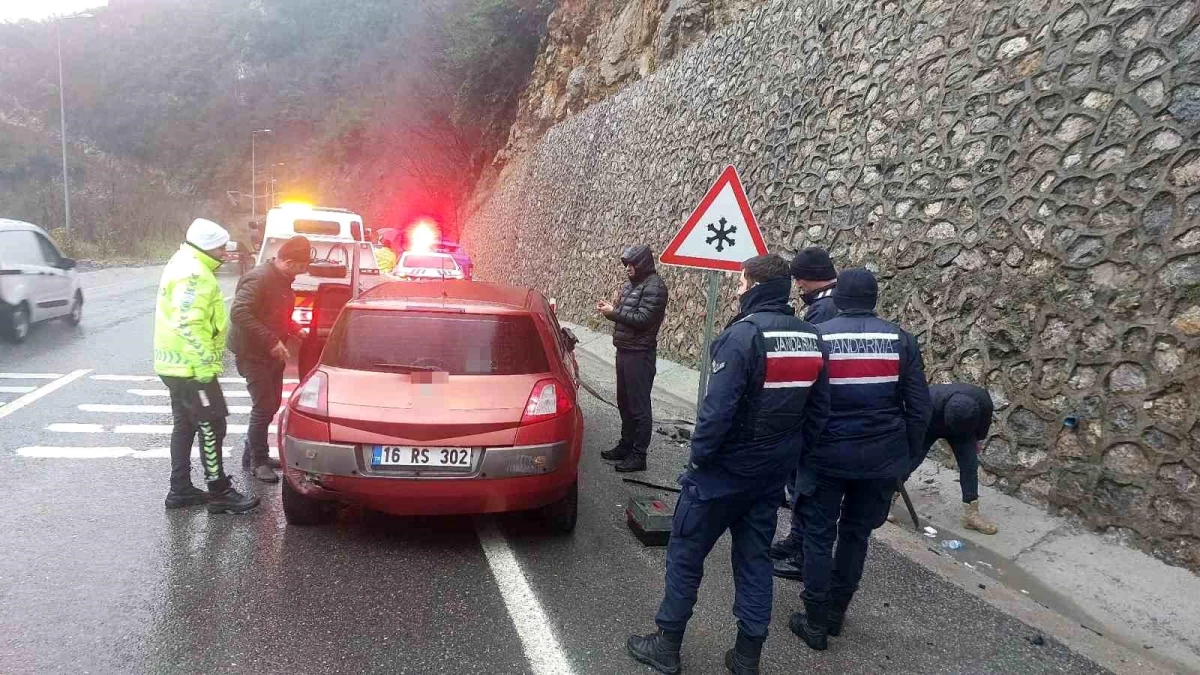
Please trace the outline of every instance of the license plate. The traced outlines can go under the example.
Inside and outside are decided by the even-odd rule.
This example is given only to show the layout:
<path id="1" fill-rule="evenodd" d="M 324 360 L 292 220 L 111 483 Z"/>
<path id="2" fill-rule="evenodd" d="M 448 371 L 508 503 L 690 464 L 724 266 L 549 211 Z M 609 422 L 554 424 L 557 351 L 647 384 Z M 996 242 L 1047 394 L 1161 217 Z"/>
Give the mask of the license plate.
<path id="1" fill-rule="evenodd" d="M 473 455 L 471 448 L 425 447 L 395 446 L 377 446 L 373 446 L 372 466 L 393 466 L 423 468 L 471 468 Z"/>

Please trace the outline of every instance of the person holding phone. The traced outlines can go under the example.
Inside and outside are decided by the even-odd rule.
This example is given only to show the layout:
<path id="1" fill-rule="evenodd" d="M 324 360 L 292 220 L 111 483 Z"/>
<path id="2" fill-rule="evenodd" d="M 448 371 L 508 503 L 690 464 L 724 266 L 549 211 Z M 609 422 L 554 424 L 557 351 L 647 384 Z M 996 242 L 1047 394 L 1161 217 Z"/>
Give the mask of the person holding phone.
<path id="1" fill-rule="evenodd" d="M 614 468 L 619 472 L 646 471 L 646 458 L 653 431 L 653 422 L 651 393 L 655 376 L 658 334 L 665 315 L 668 299 L 668 287 L 656 271 L 653 254 L 648 246 L 636 245 L 625 249 L 620 262 L 625 268 L 627 279 L 615 302 L 598 302 L 596 308 L 601 315 L 615 324 L 613 338 L 616 349 L 617 402 L 622 422 L 620 441 L 613 449 L 601 453 L 604 459 L 618 462 Z"/>

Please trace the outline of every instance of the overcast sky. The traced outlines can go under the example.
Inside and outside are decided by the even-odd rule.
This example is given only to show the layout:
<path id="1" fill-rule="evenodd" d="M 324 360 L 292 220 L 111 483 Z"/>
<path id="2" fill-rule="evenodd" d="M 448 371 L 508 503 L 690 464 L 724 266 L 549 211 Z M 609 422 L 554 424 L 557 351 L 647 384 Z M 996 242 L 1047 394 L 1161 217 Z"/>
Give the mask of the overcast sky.
<path id="1" fill-rule="evenodd" d="M 108 5 L 108 0 L 0 0 L 0 22 L 25 19 L 40 20 L 53 16 L 70 14 L 93 8 L 104 6 Z"/>

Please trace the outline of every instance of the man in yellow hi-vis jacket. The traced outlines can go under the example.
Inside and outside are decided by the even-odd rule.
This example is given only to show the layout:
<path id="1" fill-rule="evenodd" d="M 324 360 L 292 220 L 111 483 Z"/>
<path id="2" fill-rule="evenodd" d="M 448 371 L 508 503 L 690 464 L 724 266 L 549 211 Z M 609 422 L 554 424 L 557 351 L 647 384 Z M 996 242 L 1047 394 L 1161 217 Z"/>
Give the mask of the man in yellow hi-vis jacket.
<path id="1" fill-rule="evenodd" d="M 155 316 L 154 349 L 154 369 L 169 389 L 174 423 L 170 449 L 172 464 L 170 490 L 165 501 L 167 509 L 207 503 L 209 513 L 244 513 L 256 507 L 260 499 L 239 494 L 223 470 L 222 445 L 226 432 L 227 407 L 218 379 L 223 370 L 223 356 L 229 320 L 225 302 L 214 272 L 222 263 L 229 234 L 220 224 L 197 218 L 188 229 L 184 243 L 167 264 L 159 286 Z M 208 492 L 192 486 L 190 461 L 192 442 L 198 433 L 200 438 L 201 456 Z"/>

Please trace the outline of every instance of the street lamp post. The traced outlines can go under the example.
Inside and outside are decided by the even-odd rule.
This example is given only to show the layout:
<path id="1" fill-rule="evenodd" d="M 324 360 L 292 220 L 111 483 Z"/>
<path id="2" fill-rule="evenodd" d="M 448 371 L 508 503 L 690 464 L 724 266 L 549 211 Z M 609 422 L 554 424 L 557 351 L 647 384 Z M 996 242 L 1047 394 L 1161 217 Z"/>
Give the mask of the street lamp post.
<path id="1" fill-rule="evenodd" d="M 270 167 L 270 182 L 269 205 L 270 208 L 274 208 L 276 204 L 276 186 L 275 167 L 282 167 L 286 166 L 286 162 L 278 162 L 276 163 L 272 163 Z"/>
<path id="2" fill-rule="evenodd" d="M 60 18 L 54 21 L 56 38 L 56 45 L 60 101 L 60 134 L 62 158 L 64 206 L 64 228 L 69 236 L 71 229 L 70 193 L 67 148 L 67 126 L 65 110 L 65 98 L 62 51 L 61 46 L 61 21 L 74 18 L 93 18 L 92 14 L 79 14 Z"/>
<path id="3" fill-rule="evenodd" d="M 257 201 L 258 197 L 257 192 L 256 157 L 255 143 L 257 134 L 270 134 L 273 132 L 269 129 L 252 130 L 252 163 L 251 188 L 252 216 L 251 220 L 256 220 L 257 216 Z"/>

